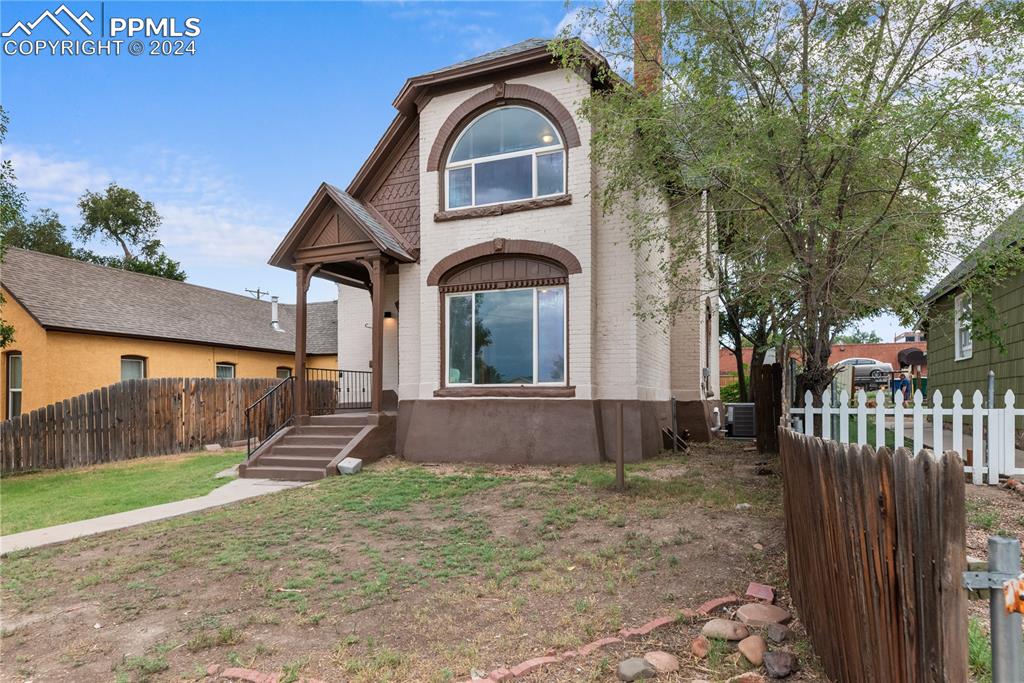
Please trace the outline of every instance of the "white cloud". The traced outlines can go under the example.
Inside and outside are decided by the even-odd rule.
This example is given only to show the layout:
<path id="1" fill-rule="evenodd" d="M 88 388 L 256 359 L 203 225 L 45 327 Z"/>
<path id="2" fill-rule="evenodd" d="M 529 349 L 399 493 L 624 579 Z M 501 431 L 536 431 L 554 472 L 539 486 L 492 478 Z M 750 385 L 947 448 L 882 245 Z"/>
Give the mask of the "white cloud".
<path id="1" fill-rule="evenodd" d="M 187 271 L 190 265 L 233 264 L 243 266 L 263 266 L 292 220 L 276 210 L 248 197 L 214 162 L 167 150 L 141 149 L 130 156 L 136 165 L 132 169 L 106 168 L 85 160 L 64 158 L 52 153 L 19 146 L 5 145 L 4 154 L 14 165 L 19 189 L 26 193 L 31 209 L 50 208 L 57 211 L 65 225 L 72 226 L 78 222 L 77 198 L 86 190 L 99 191 L 111 181 L 132 188 L 154 203 L 163 220 L 158 232 L 170 256 L 181 261 Z M 105 252 L 99 245 L 89 245 Z"/>

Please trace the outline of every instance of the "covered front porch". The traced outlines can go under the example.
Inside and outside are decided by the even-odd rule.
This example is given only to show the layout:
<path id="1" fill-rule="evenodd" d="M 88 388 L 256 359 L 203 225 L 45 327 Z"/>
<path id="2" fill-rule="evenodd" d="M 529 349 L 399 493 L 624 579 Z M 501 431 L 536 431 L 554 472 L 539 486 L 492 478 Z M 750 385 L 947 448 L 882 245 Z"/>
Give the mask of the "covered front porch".
<path id="1" fill-rule="evenodd" d="M 397 274 L 398 263 L 409 263 L 416 260 L 415 250 L 377 212 L 336 187 L 325 183 L 318 189 L 271 259 L 269 264 L 295 271 L 296 277 L 296 303 L 295 366 L 296 388 L 295 420 L 298 425 L 309 421 L 306 386 L 307 294 L 312 277 L 318 277 L 368 292 L 370 300 L 370 348 L 369 369 L 371 373 L 369 412 L 375 415 L 384 412 L 384 333 L 386 317 L 391 317 L 384 296 L 384 277 L 389 274 Z M 339 348 L 339 366 L 363 371 L 344 356 L 346 350 Z"/>
<path id="2" fill-rule="evenodd" d="M 287 422 L 263 439 L 240 472 L 253 476 L 315 478 L 333 474 L 337 463 L 346 456 L 372 460 L 394 451 L 396 417 L 384 395 L 384 349 L 386 321 L 394 316 L 386 300 L 385 276 L 397 274 L 398 264 L 416 261 L 416 251 L 375 211 L 334 186 L 325 183 L 320 186 L 270 260 L 270 264 L 296 272 L 295 359 Z M 307 369 L 308 304 L 307 293 L 313 277 L 323 278 L 368 295 L 369 343 L 365 352 L 345 347 L 339 333 L 338 370 Z M 340 298 L 340 306 L 357 306 L 363 303 Z M 365 340 L 364 329 L 348 330 Z"/>

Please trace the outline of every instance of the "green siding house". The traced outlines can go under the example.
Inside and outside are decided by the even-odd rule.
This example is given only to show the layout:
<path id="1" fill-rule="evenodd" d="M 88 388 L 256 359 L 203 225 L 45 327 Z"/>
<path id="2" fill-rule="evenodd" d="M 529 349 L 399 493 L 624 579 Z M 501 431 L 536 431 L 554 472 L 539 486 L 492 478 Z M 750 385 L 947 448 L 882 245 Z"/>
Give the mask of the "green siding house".
<path id="1" fill-rule="evenodd" d="M 997 406 L 1003 405 L 1001 398 L 1008 388 L 1015 393 L 1017 407 L 1024 406 L 1024 271 L 1009 275 L 992 292 L 996 318 L 993 325 L 1004 347 L 971 333 L 970 324 L 972 304 L 970 293 L 964 291 L 963 285 L 973 272 L 977 262 L 977 257 L 968 257 L 945 277 L 926 295 L 928 342 L 929 392 L 941 389 L 945 403 L 957 388 L 964 394 L 964 405 L 971 405 L 971 396 L 977 388 L 986 394 L 988 371 L 995 371 L 996 380 Z M 988 249 L 1024 249 L 1020 236 L 1024 227 L 1024 205 L 980 244 L 974 254 L 979 254 Z M 1017 424 L 1018 447 L 1024 443 L 1024 428 Z"/>

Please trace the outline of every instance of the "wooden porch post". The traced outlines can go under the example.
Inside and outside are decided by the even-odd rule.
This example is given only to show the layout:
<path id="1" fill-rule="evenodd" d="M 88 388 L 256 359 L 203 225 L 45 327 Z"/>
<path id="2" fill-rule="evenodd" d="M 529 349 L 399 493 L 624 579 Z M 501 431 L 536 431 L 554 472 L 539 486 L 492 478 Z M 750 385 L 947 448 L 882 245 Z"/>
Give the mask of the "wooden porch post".
<path id="1" fill-rule="evenodd" d="M 384 291 L 382 265 L 382 257 L 372 257 L 367 264 L 370 272 L 372 304 L 372 363 L 371 412 L 376 414 L 381 412 L 382 407 L 383 365 L 383 331 Z"/>
<path id="2" fill-rule="evenodd" d="M 300 425 L 308 421 L 308 409 L 306 403 L 306 345 L 307 315 L 306 296 L 308 285 L 308 274 L 311 266 L 301 264 L 296 267 L 296 283 L 295 342 L 295 361 L 294 402 L 295 422 Z"/>

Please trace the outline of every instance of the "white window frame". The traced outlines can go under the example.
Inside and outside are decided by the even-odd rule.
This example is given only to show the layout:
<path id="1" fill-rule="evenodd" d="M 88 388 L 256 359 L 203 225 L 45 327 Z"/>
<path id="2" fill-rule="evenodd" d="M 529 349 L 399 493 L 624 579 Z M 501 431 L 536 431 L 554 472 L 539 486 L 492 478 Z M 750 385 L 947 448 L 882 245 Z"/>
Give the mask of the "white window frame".
<path id="1" fill-rule="evenodd" d="M 558 143 L 543 147 L 473 158 L 456 162 L 451 162 L 451 157 L 462 138 L 480 118 L 492 113 L 497 109 L 491 109 L 474 118 L 462 131 L 451 148 L 444 171 L 445 209 L 450 210 L 468 209 L 542 198 L 562 196 L 567 193 L 567 148 L 562 138 Z M 532 156 L 532 194 L 528 197 L 480 204 L 476 204 L 476 164 L 527 156 Z M 562 171 L 563 187 L 560 192 L 538 195 L 537 184 L 538 180 L 537 157 L 553 153 L 562 151 Z M 470 167 L 470 204 L 454 207 L 450 205 L 450 171 Z M 535 109 L 514 105 L 498 108 L 501 109 L 516 108 L 528 110 L 544 119 L 559 138 L 562 137 L 557 128 L 548 118 Z"/>
<path id="2" fill-rule="evenodd" d="M 19 352 L 8 352 L 5 356 L 6 361 L 5 374 L 5 383 L 7 391 L 6 402 L 6 419 L 10 419 L 21 414 L 23 410 L 16 414 L 13 413 L 12 408 L 13 407 L 12 394 L 17 393 L 22 400 L 18 402 L 23 409 L 24 364 L 23 354 Z M 19 387 L 15 388 L 11 386 L 11 360 L 15 357 L 19 359 L 20 367 L 21 382 Z"/>
<path id="3" fill-rule="evenodd" d="M 492 388 L 511 387 L 553 386 L 563 387 L 568 385 L 568 332 L 567 321 L 568 293 L 566 285 L 551 285 L 553 286 L 520 287 L 496 290 L 493 289 L 446 293 L 445 298 L 444 314 L 445 326 L 445 388 L 476 387 L 488 387 Z M 533 292 L 532 356 L 533 382 L 529 384 L 476 384 L 475 295 L 479 293 L 507 292 L 528 290 Z M 563 380 L 554 382 L 538 382 L 538 336 L 539 332 L 538 317 L 538 298 L 540 289 L 561 289 L 563 293 L 563 307 L 562 311 L 563 329 Z M 451 330 L 450 303 L 454 297 L 470 297 L 472 326 L 470 351 L 471 365 L 471 382 L 454 383 L 450 382 L 451 373 L 450 334 Z"/>
<path id="4" fill-rule="evenodd" d="M 973 305 L 971 293 L 964 292 L 957 295 L 954 300 L 954 333 L 955 361 L 967 360 L 973 356 L 973 336 L 970 324 L 965 328 L 963 318 L 966 307 L 969 316 L 973 312 Z M 963 343 L 963 337 L 966 333 L 967 343 Z"/>
<path id="5" fill-rule="evenodd" d="M 124 372 L 124 363 L 127 361 L 133 363 L 138 363 L 142 365 L 141 379 L 147 379 L 147 363 L 146 358 L 137 356 L 121 356 L 121 381 L 125 381 Z"/>
<path id="6" fill-rule="evenodd" d="M 215 378 L 220 379 L 236 379 L 236 366 L 234 363 L 226 362 L 217 362 L 215 365 Z M 220 377 L 218 372 L 221 367 L 229 367 L 231 370 L 231 377 L 225 378 Z"/>

